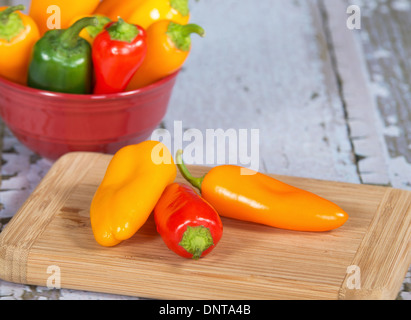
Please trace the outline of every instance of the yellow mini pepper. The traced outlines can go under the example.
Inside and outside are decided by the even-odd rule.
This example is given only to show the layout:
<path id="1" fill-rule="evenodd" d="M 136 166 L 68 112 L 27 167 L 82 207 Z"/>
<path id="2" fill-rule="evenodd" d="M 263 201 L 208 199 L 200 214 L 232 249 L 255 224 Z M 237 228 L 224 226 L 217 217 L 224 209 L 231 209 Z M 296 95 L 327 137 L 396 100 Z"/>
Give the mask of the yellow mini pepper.
<path id="1" fill-rule="evenodd" d="M 133 1 L 127 0 L 119 2 L 118 0 L 103 0 L 95 12 L 95 13 L 107 16 L 112 20 L 116 20 L 119 16 L 129 23 L 138 25 L 145 29 L 147 29 L 153 22 L 165 19 L 173 21 L 177 23 L 184 24 L 189 23 L 190 16 L 188 0 L 139 0 Z"/>
<path id="2" fill-rule="evenodd" d="M 177 169 L 170 152 L 165 145 L 157 141 L 146 141 L 141 143 L 124 147 L 115 154 L 109 164 L 104 177 L 93 198 L 90 208 L 90 215 L 92 230 L 96 241 L 103 246 L 114 246 L 131 237 L 138 231 L 148 218 L 166 187 L 174 181 Z"/>
<path id="3" fill-rule="evenodd" d="M 22 5 L 7 7 L 0 7 L 0 76 L 6 78 L 11 81 L 25 85 L 27 81 L 27 74 L 31 52 L 32 48 L 40 36 L 39 31 L 34 21 L 28 16 L 18 11 L 26 8 Z"/>
<path id="4" fill-rule="evenodd" d="M 147 30 L 147 51 L 146 56 L 142 64 L 134 75 L 126 90 L 129 91 L 141 88 L 157 81 L 175 72 L 182 67 L 188 56 L 191 50 L 191 34 L 195 33 L 202 37 L 205 35 L 204 29 L 198 25 L 193 23 L 187 24 L 179 24 L 169 20 L 161 20 L 153 23 Z"/>

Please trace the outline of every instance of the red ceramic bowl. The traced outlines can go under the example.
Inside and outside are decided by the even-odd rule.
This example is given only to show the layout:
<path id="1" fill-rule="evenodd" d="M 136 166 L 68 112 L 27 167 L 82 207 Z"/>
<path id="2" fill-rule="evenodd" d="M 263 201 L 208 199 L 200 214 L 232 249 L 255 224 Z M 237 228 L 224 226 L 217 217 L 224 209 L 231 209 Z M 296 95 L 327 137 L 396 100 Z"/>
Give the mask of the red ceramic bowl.
<path id="1" fill-rule="evenodd" d="M 81 95 L 58 93 L 34 89 L 11 82 L 0 77 L 0 116 L 11 131 L 21 142 L 33 151 L 42 156 L 53 160 L 58 158 L 67 152 L 80 151 L 100 152 L 113 154 L 124 146 L 141 142 L 148 138 L 164 117 L 178 72 L 177 72 L 149 86 L 136 90 L 117 94 L 99 95 Z"/>

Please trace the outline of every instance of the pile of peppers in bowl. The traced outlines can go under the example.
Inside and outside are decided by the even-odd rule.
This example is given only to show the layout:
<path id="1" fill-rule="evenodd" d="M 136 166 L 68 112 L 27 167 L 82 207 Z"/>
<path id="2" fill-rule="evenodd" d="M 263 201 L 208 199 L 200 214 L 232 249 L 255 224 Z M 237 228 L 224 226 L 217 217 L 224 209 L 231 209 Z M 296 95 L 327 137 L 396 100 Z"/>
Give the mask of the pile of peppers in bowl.
<path id="1" fill-rule="evenodd" d="M 196 24 L 189 23 L 190 14 L 187 0 L 144 0 L 140 1 L 94 0 L 49 0 L 32 0 L 28 15 L 21 12 L 26 8 L 22 5 L 0 7 L 0 76 L 17 83 L 41 90 L 75 94 L 107 94 L 135 90 L 151 84 L 179 70 L 184 63 L 191 49 L 191 35 L 195 33 L 204 37 L 204 30 Z M 59 22 L 59 28 L 50 28 L 57 18 Z"/>
<path id="2" fill-rule="evenodd" d="M 235 165 L 220 165 L 213 168 L 203 177 L 193 177 L 183 162 L 182 150 L 178 150 L 174 160 L 168 148 L 161 142 L 148 140 L 140 143 L 124 147 L 115 153 L 108 166 L 105 174 L 93 197 L 90 207 L 90 221 L 95 240 L 104 247 L 113 247 L 132 237 L 146 222 L 149 216 L 153 213 L 157 231 L 169 249 L 184 258 L 197 259 L 204 257 L 216 248 L 223 234 L 223 223 L 220 216 L 283 229 L 306 232 L 321 232 L 328 231 L 341 227 L 348 219 L 347 213 L 335 203 L 310 192 L 287 184 L 267 175 Z M 188 183 L 176 182 L 177 168 Z"/>

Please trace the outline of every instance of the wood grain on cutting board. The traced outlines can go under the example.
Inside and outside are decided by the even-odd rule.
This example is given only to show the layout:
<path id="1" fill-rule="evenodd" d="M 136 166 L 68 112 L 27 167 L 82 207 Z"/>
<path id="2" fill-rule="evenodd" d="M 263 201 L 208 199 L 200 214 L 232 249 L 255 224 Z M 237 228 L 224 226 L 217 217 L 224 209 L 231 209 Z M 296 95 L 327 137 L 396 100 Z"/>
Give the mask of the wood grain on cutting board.
<path id="1" fill-rule="evenodd" d="M 61 287 L 67 288 L 163 299 L 379 299 L 395 299 L 410 262 L 411 208 L 411 192 L 389 188 L 278 176 L 274 176 L 285 182 L 318 194 L 340 205 L 351 216 L 346 224 L 337 230 L 323 233 L 293 232 L 226 218 L 222 218 L 224 225 L 224 234 L 218 246 L 206 257 L 197 261 L 181 258 L 167 248 L 156 231 L 152 215 L 145 225 L 130 239 L 113 248 L 102 247 L 95 242 L 89 222 L 89 207 L 93 195 L 103 177 L 111 156 L 92 153 L 70 153 L 56 162 L 44 179 L 0 235 L 0 277 L 7 281 L 45 286 L 51 274 L 49 267 L 57 266 L 61 273 Z M 353 288 L 351 275 L 346 269 L 353 265 L 358 266 L 361 275 L 359 288 Z M 209 168 L 191 166 L 190 170 L 196 175 L 204 174 Z M 179 175 L 177 181 L 183 181 Z"/>

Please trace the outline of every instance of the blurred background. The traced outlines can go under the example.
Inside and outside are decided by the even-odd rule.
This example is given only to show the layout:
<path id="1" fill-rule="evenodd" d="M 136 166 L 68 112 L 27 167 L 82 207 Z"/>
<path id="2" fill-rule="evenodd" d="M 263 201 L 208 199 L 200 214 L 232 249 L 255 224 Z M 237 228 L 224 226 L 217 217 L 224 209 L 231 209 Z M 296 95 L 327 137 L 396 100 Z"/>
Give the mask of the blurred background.
<path id="1" fill-rule="evenodd" d="M 192 37 L 192 51 L 177 80 L 167 114 L 161 126 L 173 134 L 174 121 L 182 121 L 183 131 L 194 127 L 204 133 L 206 129 L 259 130 L 260 168 L 264 171 L 342 181 L 387 184 L 403 188 L 411 188 L 411 161 L 410 68 L 411 42 L 408 31 L 411 11 L 409 0 L 382 1 L 308 0 L 283 1 L 265 0 L 257 4 L 250 0 L 236 1 L 190 0 L 191 21 L 200 25 L 206 30 L 206 38 Z M 361 9 L 361 29 L 351 30 L 347 28 L 348 8 L 352 3 Z M 29 7 L 29 0 L 13 1 L 0 0 L 2 4 L 24 4 Z"/>

